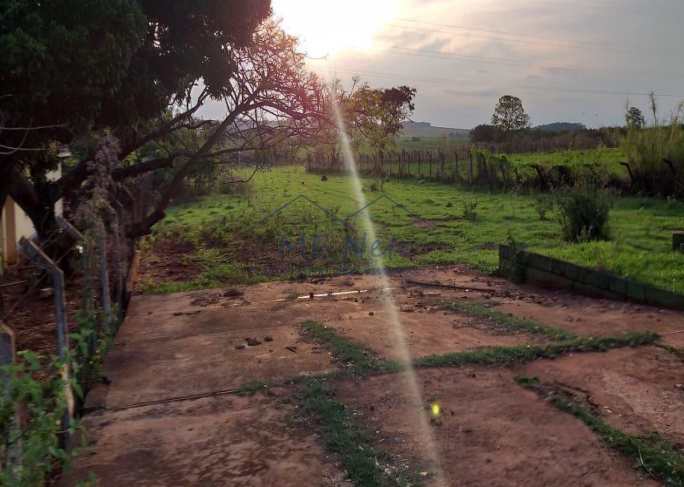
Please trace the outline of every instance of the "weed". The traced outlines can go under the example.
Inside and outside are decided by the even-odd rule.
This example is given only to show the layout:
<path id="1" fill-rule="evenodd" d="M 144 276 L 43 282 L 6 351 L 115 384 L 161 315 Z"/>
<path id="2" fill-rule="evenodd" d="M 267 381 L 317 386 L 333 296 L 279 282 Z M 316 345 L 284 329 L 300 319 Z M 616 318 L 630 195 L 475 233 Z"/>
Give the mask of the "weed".
<path id="1" fill-rule="evenodd" d="M 337 334 L 335 330 L 313 321 L 308 321 L 302 324 L 304 333 L 313 340 L 325 346 L 333 355 L 336 360 L 346 366 L 351 373 L 362 375 L 374 372 L 388 372 L 397 370 L 398 365 L 378 359 L 373 352 Z"/>
<path id="2" fill-rule="evenodd" d="M 532 320 L 518 318 L 512 315 L 500 312 L 490 308 L 480 303 L 452 302 L 447 305 L 447 308 L 453 311 L 460 312 L 472 316 L 485 319 L 492 322 L 497 326 L 510 331 L 519 331 L 537 335 L 541 335 L 554 340 L 571 340 L 577 338 L 574 334 L 561 329 L 548 326 L 539 323 Z"/>
<path id="3" fill-rule="evenodd" d="M 476 350 L 442 355 L 436 355 L 417 359 L 413 364 L 417 367 L 459 367 L 469 365 L 506 366 L 530 362 L 540 359 L 554 359 L 570 353 L 579 353 L 602 352 L 612 349 L 630 347 L 636 347 L 655 343 L 659 339 L 658 335 L 651 333 L 631 333 L 619 337 L 579 338 L 543 346 L 534 346 L 528 345 L 512 347 L 489 347 Z"/>
<path id="4" fill-rule="evenodd" d="M 65 383 L 60 373 L 64 363 L 55 359 L 46 371 L 41 365 L 41 358 L 29 352 L 20 352 L 21 363 L 0 367 L 0 375 L 7 380 L 5 384 L 5 394 L 0 395 L 0 432 L 4 444 L 0 454 L 3 468 L 0 472 L 0 485 L 32 486 L 43 485 L 48 475 L 60 464 L 68 464 L 77 451 L 64 450 L 60 445 L 59 437 L 65 433 L 61 427 L 61 420 L 67 407 L 67 399 L 65 393 Z M 21 442 L 21 455 L 14 462 L 8 463 L 9 450 L 16 442 Z M 27 420 L 20 428 L 15 420 L 20 403 Z M 34 375 L 48 371 L 50 375 L 49 381 L 39 382 Z M 69 429 L 75 432 L 76 425 L 72 424 Z M 71 387 L 77 384 L 70 382 Z"/>
<path id="5" fill-rule="evenodd" d="M 668 441 L 656 434 L 643 437 L 625 433 L 611 426 L 594 414 L 588 409 L 579 404 L 568 394 L 549 386 L 540 383 L 537 378 L 517 378 L 518 383 L 525 388 L 535 391 L 560 410 L 572 415 L 579 419 L 600 437 L 605 444 L 634 460 L 636 466 L 650 476 L 660 479 L 668 486 L 677 487 L 684 487 L 684 457 L 679 449 Z"/>
<path id="6" fill-rule="evenodd" d="M 535 197 L 535 209 L 539 217 L 539 221 L 547 221 L 547 215 L 553 210 L 554 204 L 553 200 L 547 196 L 543 195 Z"/>
<path id="7" fill-rule="evenodd" d="M 262 381 L 253 381 L 242 385 L 234 393 L 239 396 L 244 397 L 252 396 L 260 392 L 267 391 L 271 385 L 270 383 Z"/>
<path id="8" fill-rule="evenodd" d="M 477 209 L 479 204 L 477 201 L 466 201 L 464 204 L 463 218 L 469 221 L 477 221 L 478 217 Z"/>
<path id="9" fill-rule="evenodd" d="M 392 470 L 384 467 L 392 461 L 385 453 L 375 449 L 372 443 L 370 434 L 355 420 L 353 416 L 342 403 L 336 400 L 333 392 L 325 381 L 320 379 L 310 378 L 304 382 L 299 398 L 302 410 L 305 415 L 316 420 L 319 426 L 321 436 L 327 449 L 338 456 L 347 473 L 349 480 L 358 487 L 413 486 L 418 485 L 414 479 L 409 480 L 390 476 L 387 472 Z"/>

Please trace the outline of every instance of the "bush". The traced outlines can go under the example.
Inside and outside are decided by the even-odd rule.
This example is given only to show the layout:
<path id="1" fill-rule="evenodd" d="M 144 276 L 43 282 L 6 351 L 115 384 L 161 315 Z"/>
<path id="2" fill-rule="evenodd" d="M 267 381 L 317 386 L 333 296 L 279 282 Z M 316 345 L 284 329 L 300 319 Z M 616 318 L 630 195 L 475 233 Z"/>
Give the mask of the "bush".
<path id="1" fill-rule="evenodd" d="M 463 218 L 469 221 L 476 221 L 478 217 L 477 209 L 478 205 L 478 201 L 466 201 L 464 204 Z"/>
<path id="2" fill-rule="evenodd" d="M 535 200 L 535 209 L 538 214 L 541 221 L 547 221 L 547 214 L 553 210 L 553 202 L 551 198 L 544 195 L 540 195 Z"/>
<path id="3" fill-rule="evenodd" d="M 605 240 L 609 239 L 608 230 L 608 220 L 611 207 L 611 203 L 607 195 L 598 191 L 585 191 L 565 194 L 559 198 L 558 205 L 564 241 L 574 242 L 600 240 Z"/>

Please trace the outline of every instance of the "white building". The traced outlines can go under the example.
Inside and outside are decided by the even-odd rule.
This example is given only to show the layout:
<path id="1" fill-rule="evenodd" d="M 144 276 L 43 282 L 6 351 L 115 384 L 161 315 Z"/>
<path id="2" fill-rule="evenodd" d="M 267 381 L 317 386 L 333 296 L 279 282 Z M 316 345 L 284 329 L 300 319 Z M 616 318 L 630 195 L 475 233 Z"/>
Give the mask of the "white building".
<path id="1" fill-rule="evenodd" d="M 20 257 L 18 242 L 23 238 L 30 238 L 34 236 L 36 232 L 34 227 L 30 219 L 19 206 L 15 201 L 8 197 L 3 208 L 0 211 L 0 275 L 7 265 L 16 264 Z M 52 180 L 56 180 L 61 177 L 62 172 L 61 168 L 48 174 L 48 179 Z M 63 212 L 63 205 L 61 199 L 56 205 L 56 215 L 61 216 Z"/>

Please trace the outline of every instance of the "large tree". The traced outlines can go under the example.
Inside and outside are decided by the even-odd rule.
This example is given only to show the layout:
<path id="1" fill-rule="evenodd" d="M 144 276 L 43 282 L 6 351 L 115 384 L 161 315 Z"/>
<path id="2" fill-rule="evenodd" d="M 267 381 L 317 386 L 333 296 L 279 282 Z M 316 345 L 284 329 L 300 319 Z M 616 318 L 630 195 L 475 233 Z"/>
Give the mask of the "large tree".
<path id="1" fill-rule="evenodd" d="M 415 108 L 414 101 L 416 94 L 416 89 L 406 86 L 402 86 L 384 89 L 371 88 L 368 84 L 359 85 L 356 81 L 354 86 L 348 94 L 341 94 L 342 103 L 349 121 L 356 133 L 366 140 L 370 147 L 378 151 L 385 151 L 392 143 Z"/>
<path id="2" fill-rule="evenodd" d="M 0 134 L 1 139 L 0 202 L 10 194 L 31 218 L 41 237 L 54 229 L 54 202 L 79 190 L 98 165 L 97 142 L 106 131 L 118 140 L 116 157 L 123 162 L 110 175 L 118 182 L 158 169 L 173 171 L 168 188 L 161 188 L 157 206 L 128 229 L 131 237 L 143 234 L 161 217 L 181 182 L 197 165 L 217 156 L 241 150 L 261 148 L 308 127 L 319 100 L 320 87 L 316 79 L 304 72 L 303 57 L 295 50 L 296 42 L 269 20 L 271 0 L 67 0 L 38 3 L 28 0 L 0 0 L 0 47 L 4 55 L 0 62 Z M 203 143 L 191 149 L 165 153 L 143 162 L 137 155 L 150 145 L 169 138 L 181 130 L 200 130 Z M 56 142 L 71 144 L 81 141 L 77 160 L 58 181 L 48 181 L 45 174 L 57 164 Z M 225 101 L 226 119 L 213 123 L 193 117 L 208 99 Z"/>
<path id="3" fill-rule="evenodd" d="M 640 129 L 645 126 L 645 118 L 642 112 L 639 108 L 631 106 L 627 109 L 625 117 L 627 128 L 633 128 Z"/>
<path id="4" fill-rule="evenodd" d="M 524 109 L 522 102 L 517 96 L 505 95 L 500 98 L 495 109 L 491 124 L 505 131 L 510 131 L 528 128 L 530 120 Z"/>

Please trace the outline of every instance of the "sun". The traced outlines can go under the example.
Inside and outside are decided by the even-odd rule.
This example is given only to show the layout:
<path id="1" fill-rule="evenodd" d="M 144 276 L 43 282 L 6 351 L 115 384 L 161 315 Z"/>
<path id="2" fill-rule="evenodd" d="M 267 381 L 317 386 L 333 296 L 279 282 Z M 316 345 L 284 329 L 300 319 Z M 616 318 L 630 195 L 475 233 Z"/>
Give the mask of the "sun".
<path id="1" fill-rule="evenodd" d="M 376 36 L 396 17 L 399 1 L 395 0 L 348 0 L 344 2 L 329 0 L 272 0 L 273 11 L 275 16 L 282 19 L 285 31 L 299 38 L 302 49 L 311 57 L 331 55 L 348 50 L 368 51 L 373 50 Z"/>

